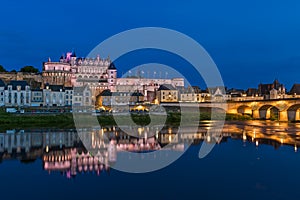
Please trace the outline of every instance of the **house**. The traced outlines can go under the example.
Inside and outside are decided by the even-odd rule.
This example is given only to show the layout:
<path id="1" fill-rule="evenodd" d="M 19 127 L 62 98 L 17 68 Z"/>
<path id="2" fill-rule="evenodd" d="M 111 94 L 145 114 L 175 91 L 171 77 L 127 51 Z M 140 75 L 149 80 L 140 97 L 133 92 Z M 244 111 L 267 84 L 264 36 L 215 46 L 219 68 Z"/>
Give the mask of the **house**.
<path id="1" fill-rule="evenodd" d="M 226 88 L 222 86 L 217 86 L 219 87 L 211 87 L 207 89 L 209 93 L 211 96 L 211 101 L 214 102 L 223 102 L 229 100 L 230 100 L 230 95 L 226 94 Z"/>
<path id="2" fill-rule="evenodd" d="M 258 94 L 259 96 L 263 96 L 265 100 L 266 99 L 270 99 L 270 92 L 272 89 L 276 89 L 278 91 L 278 95 L 282 96 L 286 94 L 286 91 L 284 85 L 280 83 L 276 78 L 273 83 L 269 84 L 259 84 L 258 87 Z"/>
<path id="3" fill-rule="evenodd" d="M 79 87 L 74 87 L 73 90 L 73 106 L 82 107 L 88 107 L 92 106 L 92 92 L 89 86 L 87 85 Z"/>
<path id="4" fill-rule="evenodd" d="M 43 105 L 46 106 L 65 106 L 65 91 L 63 85 L 52 85 L 46 84 L 45 88 L 43 90 Z"/>
<path id="5" fill-rule="evenodd" d="M 169 84 L 164 84 L 160 86 L 157 91 L 157 99 L 159 103 L 170 102 L 177 102 L 179 101 L 178 96 L 178 91 L 173 85 Z"/>
<path id="6" fill-rule="evenodd" d="M 128 92 L 112 92 L 109 90 L 105 90 L 99 94 L 97 98 L 97 102 L 98 106 L 109 106 L 109 107 L 118 105 L 122 106 L 131 105 L 135 105 L 136 103 L 140 103 L 144 102 L 144 95 L 140 92 L 136 91 L 132 93 Z"/>
<path id="7" fill-rule="evenodd" d="M 109 89 L 105 89 L 107 90 L 103 90 L 97 97 L 97 101 L 96 102 L 97 106 L 111 106 L 111 101 L 112 93 Z"/>
<path id="8" fill-rule="evenodd" d="M 73 87 L 67 87 L 63 88 L 65 89 L 65 106 L 72 106 L 73 100 Z"/>
<path id="9" fill-rule="evenodd" d="M 180 101 L 183 102 L 205 102 L 207 99 L 207 95 L 209 94 L 205 91 L 203 91 L 197 86 L 191 86 L 189 87 L 184 89 L 180 91 Z"/>
<path id="10" fill-rule="evenodd" d="M 38 106 L 43 106 L 44 101 L 43 96 L 43 90 L 38 88 L 34 89 L 32 89 L 31 92 L 31 106 L 35 107 Z"/>
<path id="11" fill-rule="evenodd" d="M 26 81 L 10 81 L 5 87 L 4 96 L 5 102 L 5 106 L 30 106 L 31 102 L 31 91 L 30 87 Z"/>
<path id="12" fill-rule="evenodd" d="M 263 100 L 264 97 L 258 95 L 258 89 L 254 88 L 249 88 L 245 91 L 240 90 L 232 91 L 230 93 L 231 97 L 230 98 L 231 101 L 248 101 L 259 100 Z"/>
<path id="13" fill-rule="evenodd" d="M 246 90 L 246 94 L 249 98 L 249 96 L 256 97 L 258 96 L 258 89 L 254 88 L 249 88 Z"/>

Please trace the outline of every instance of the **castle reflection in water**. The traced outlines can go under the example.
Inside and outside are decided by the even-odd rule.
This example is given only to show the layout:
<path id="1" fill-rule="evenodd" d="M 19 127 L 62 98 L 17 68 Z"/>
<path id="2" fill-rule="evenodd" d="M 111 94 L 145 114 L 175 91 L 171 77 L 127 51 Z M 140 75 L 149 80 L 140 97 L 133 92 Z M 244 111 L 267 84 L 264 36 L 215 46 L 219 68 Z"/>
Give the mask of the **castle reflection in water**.
<path id="1" fill-rule="evenodd" d="M 12 130 L 6 130 L 0 134 L 0 163 L 6 160 L 20 160 L 22 163 L 33 162 L 37 159 L 42 159 L 44 170 L 51 172 L 60 172 L 68 178 L 75 177 L 78 173 L 93 172 L 98 175 L 104 171 L 109 173 L 110 167 L 114 165 L 117 161 L 118 153 L 126 151 L 139 153 L 160 150 L 183 151 L 188 144 L 197 145 L 204 141 L 208 143 L 218 143 L 225 142 L 230 138 L 252 143 L 257 146 L 261 144 L 272 145 L 276 149 L 282 145 L 286 145 L 293 146 L 295 152 L 300 144 L 300 139 L 298 129 L 295 129 L 293 133 L 287 131 L 287 129 L 279 129 L 275 127 L 267 128 L 263 130 L 254 126 L 244 126 L 240 127 L 234 124 L 225 125 L 222 130 L 210 131 L 210 124 L 199 127 L 197 132 L 191 132 L 192 129 L 188 127 L 181 128 L 180 135 L 178 129 L 166 127 L 159 131 L 157 127 L 149 128 L 131 128 L 133 134 L 128 135 L 118 127 L 105 127 L 101 129 L 84 129 L 74 130 L 70 129 L 66 130 L 62 129 Z M 89 151 L 86 150 L 85 146 L 90 146 Z"/>

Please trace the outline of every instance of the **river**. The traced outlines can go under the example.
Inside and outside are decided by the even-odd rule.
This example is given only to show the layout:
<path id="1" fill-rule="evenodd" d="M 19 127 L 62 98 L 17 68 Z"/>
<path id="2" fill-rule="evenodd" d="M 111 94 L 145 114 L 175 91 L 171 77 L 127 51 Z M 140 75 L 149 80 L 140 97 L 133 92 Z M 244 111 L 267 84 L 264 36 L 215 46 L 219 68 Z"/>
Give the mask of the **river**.
<path id="1" fill-rule="evenodd" d="M 0 177 L 1 199 L 94 199 L 110 198 L 175 199 L 193 198 L 206 199 L 299 199 L 300 193 L 298 188 L 300 177 L 300 155 L 298 151 L 300 144 L 300 124 L 265 121 L 248 121 L 226 122 L 222 131 L 215 129 L 212 121 L 203 121 L 196 132 L 193 127 L 164 127 L 161 131 L 159 127 L 114 127 L 90 128 L 77 130 L 67 129 L 50 129 L 8 130 L 0 132 Z M 204 147 L 206 143 L 211 148 L 206 150 L 206 155 L 199 159 L 199 150 Z"/>

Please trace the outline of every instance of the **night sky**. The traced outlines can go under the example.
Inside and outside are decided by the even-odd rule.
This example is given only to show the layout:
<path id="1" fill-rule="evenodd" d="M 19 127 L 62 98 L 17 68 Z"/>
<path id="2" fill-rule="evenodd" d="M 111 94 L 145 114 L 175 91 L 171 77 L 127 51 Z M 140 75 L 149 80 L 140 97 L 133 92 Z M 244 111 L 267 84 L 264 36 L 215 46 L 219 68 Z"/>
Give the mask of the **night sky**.
<path id="1" fill-rule="evenodd" d="M 142 1 L 111 1 L 88 0 L 84 1 L 74 0 L 43 0 L 15 0 L 11 1 L 2 1 L 0 16 L 1 21 L 0 32 L 0 62 L 7 70 L 18 69 L 26 65 L 32 65 L 41 69 L 43 61 L 47 61 L 48 57 L 56 61 L 64 52 L 75 50 L 78 57 L 84 57 L 99 43 L 109 37 L 122 31 L 134 28 L 150 26 L 161 27 L 177 30 L 193 38 L 203 46 L 215 61 L 221 73 L 226 86 L 240 88 L 256 87 L 260 82 L 265 83 L 271 82 L 276 78 L 290 89 L 293 83 L 300 83 L 300 1 L 296 0 L 286 1 L 275 0 L 271 1 L 254 0 L 250 1 L 230 0 L 190 1 L 162 0 Z M 127 70 L 125 64 L 118 67 L 119 72 Z M 126 63 L 130 65 L 134 63 Z"/>

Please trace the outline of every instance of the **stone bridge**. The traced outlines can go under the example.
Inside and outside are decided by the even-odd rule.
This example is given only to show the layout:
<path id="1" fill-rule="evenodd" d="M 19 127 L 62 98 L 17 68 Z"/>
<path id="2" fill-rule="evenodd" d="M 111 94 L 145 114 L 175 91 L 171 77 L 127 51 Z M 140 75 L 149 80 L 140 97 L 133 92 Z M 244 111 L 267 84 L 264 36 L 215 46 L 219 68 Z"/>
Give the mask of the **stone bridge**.
<path id="1" fill-rule="evenodd" d="M 252 116 L 253 118 L 258 119 L 270 119 L 271 115 L 271 110 L 272 110 L 278 114 L 278 120 L 283 121 L 291 121 L 300 120 L 300 99 L 278 99 L 274 100 L 264 100 L 252 101 L 232 102 L 228 102 L 227 105 L 227 113 L 233 113 L 248 114 Z"/>
<path id="2" fill-rule="evenodd" d="M 203 107 L 219 108 L 225 110 L 227 113 L 238 114 L 238 113 L 251 115 L 255 119 L 270 119 L 271 115 L 271 110 L 278 115 L 278 120 L 283 121 L 295 121 L 300 120 L 300 101 L 299 97 L 294 99 L 282 99 L 266 100 L 244 101 L 230 101 L 226 103 L 211 102 L 203 103 L 199 103 L 198 106 Z M 198 104 L 193 103 L 177 103 L 178 106 L 191 107 Z M 165 103 L 164 106 L 174 106 L 174 104 Z"/>

